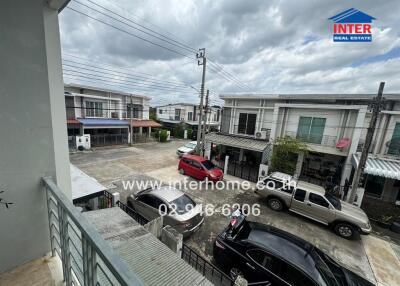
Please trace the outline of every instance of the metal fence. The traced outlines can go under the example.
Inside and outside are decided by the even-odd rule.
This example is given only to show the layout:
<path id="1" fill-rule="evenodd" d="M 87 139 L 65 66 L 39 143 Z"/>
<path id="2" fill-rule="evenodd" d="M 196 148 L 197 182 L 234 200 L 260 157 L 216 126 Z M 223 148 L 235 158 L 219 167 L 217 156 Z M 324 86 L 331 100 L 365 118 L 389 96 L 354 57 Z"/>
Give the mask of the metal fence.
<path id="1" fill-rule="evenodd" d="M 113 145 L 119 145 L 128 144 L 128 134 L 99 134 L 95 135 L 90 135 L 91 141 L 91 146 L 94 147 L 104 146 Z"/>
<path id="2" fill-rule="evenodd" d="M 44 188 L 46 194 L 51 247 L 53 257 L 57 254 L 61 258 L 63 271 L 64 280 L 67 286 L 78 285 L 142 285 L 142 283 L 114 251 L 82 214 L 57 186 L 51 178 L 43 178 Z"/>
<path id="3" fill-rule="evenodd" d="M 295 132 L 287 131 L 284 135 L 294 138 L 296 138 L 306 143 L 316 144 L 331 147 L 335 147 L 337 142 L 337 138 L 336 136 L 324 135 L 314 135 L 310 134 L 304 135 L 299 135 Z"/>
<path id="4" fill-rule="evenodd" d="M 230 277 L 220 270 L 215 266 L 207 261 L 202 257 L 198 254 L 191 248 L 185 244 L 183 244 L 181 255 L 182 259 L 186 261 L 190 265 L 194 268 L 215 285 L 219 285 L 223 286 L 228 285 L 234 285 L 234 281 Z"/>
<path id="5" fill-rule="evenodd" d="M 245 162 L 241 162 L 230 160 L 229 160 L 228 164 L 227 168 L 228 166 L 227 174 L 247 180 L 253 182 L 257 182 L 258 180 L 258 175 L 259 169 L 258 165 L 250 165 Z M 224 170 L 225 168 L 225 162 L 224 160 L 220 160 L 218 161 L 213 161 L 220 169 Z"/>
<path id="6" fill-rule="evenodd" d="M 138 213 L 133 209 L 120 201 L 119 200 L 116 204 L 124 211 L 129 215 L 136 221 L 140 224 L 143 225 L 147 224 L 149 221 L 144 217 Z"/>

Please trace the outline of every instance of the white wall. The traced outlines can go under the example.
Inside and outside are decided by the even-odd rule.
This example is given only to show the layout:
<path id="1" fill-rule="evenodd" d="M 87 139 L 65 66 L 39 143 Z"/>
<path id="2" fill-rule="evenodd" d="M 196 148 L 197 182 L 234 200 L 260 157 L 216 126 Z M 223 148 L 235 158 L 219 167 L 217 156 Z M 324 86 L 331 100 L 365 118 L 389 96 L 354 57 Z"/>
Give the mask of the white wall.
<path id="1" fill-rule="evenodd" d="M 63 191 L 70 197 L 70 183 L 65 104 L 63 96 L 63 87 L 58 20 L 58 11 L 44 8 L 44 0 L 2 0 L 0 4 L 0 23 L 1 31 L 0 52 L 1 56 L 0 73 L 0 97 L 2 101 L 0 108 L 0 118 L 2 122 L 0 126 L 0 186 L 6 192 L 0 195 L 4 200 L 15 203 L 7 210 L 0 204 L 0 273 L 23 263 L 41 256 L 50 250 L 47 210 L 45 192 L 41 184 L 41 176 L 52 176 Z"/>

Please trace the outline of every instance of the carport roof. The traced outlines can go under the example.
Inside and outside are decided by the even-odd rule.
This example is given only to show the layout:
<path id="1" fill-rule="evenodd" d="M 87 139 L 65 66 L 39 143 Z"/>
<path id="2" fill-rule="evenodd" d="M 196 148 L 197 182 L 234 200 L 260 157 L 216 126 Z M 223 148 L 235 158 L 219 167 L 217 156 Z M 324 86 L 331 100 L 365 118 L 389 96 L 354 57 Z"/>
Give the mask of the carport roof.
<path id="1" fill-rule="evenodd" d="M 239 136 L 225 134 L 217 133 L 207 133 L 205 139 L 205 140 L 213 143 L 218 144 L 240 148 L 259 152 L 263 152 L 270 144 L 269 142 L 264 140 L 260 140 Z"/>
<path id="2" fill-rule="evenodd" d="M 369 155 L 364 170 L 365 173 L 372 175 L 388 178 L 400 180 L 400 161 L 382 157 L 376 157 Z M 353 154 L 352 160 L 353 166 L 357 167 L 359 163 L 360 154 Z"/>
<path id="3" fill-rule="evenodd" d="M 128 122 L 124 120 L 114 119 L 110 119 L 90 118 L 78 118 L 80 119 L 76 119 L 85 126 L 129 126 L 129 124 Z"/>

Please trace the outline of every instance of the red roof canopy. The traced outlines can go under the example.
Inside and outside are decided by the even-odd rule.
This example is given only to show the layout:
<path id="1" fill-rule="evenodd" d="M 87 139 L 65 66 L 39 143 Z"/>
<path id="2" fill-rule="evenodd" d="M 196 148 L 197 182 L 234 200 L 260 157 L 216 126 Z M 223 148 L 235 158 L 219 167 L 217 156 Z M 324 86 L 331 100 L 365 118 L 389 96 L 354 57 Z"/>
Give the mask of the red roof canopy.
<path id="1" fill-rule="evenodd" d="M 136 119 L 132 120 L 132 127 L 162 127 L 162 125 L 155 121 L 151 120 L 141 120 Z M 130 122 L 130 120 L 127 121 Z"/>

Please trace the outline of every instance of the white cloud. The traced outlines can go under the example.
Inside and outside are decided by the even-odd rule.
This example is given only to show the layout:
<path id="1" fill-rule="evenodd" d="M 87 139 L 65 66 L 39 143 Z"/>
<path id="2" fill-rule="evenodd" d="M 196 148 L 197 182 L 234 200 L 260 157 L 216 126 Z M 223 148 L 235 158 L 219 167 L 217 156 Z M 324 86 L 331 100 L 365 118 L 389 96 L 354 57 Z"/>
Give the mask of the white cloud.
<path id="1" fill-rule="evenodd" d="M 273 93 L 282 92 L 328 92 L 362 92 L 375 93 L 380 80 L 387 81 L 385 91 L 400 92 L 400 82 L 397 73 L 400 67 L 400 59 L 382 59 L 378 62 L 354 65 L 366 61 L 372 57 L 385 54 L 391 50 L 400 47 L 399 25 L 400 21 L 397 16 L 400 6 L 400 1 L 352 1 L 351 5 L 346 1 L 247 1 L 237 0 L 215 1 L 208 0 L 202 1 L 189 0 L 185 1 L 126 0 L 113 4 L 108 0 L 101 0 L 100 4 L 169 37 L 173 34 L 174 38 L 196 48 L 206 47 L 208 56 L 218 63 L 224 65 L 225 69 L 252 88 L 245 90 L 208 69 L 207 76 L 207 87 L 219 93 L 248 91 Z M 182 81 L 190 85 L 199 85 L 202 70 L 195 61 L 188 63 L 190 60 L 139 40 L 126 34 L 84 17 L 66 9 L 60 17 L 63 51 L 105 63 L 121 67 L 129 67 L 134 71 L 144 72 L 166 80 Z M 351 7 L 357 8 L 377 18 L 373 25 L 373 43 L 332 43 L 331 24 L 327 18 Z M 154 91 L 147 92 L 158 100 L 171 101 L 175 99 L 191 101 L 197 100 L 194 91 L 182 92 Z M 89 13 L 89 10 L 72 1 L 70 6 Z M 106 21 L 120 27 L 124 27 L 112 21 Z M 93 6 L 86 0 L 78 1 Z M 130 29 L 131 33 L 139 33 L 135 30 Z"/>

